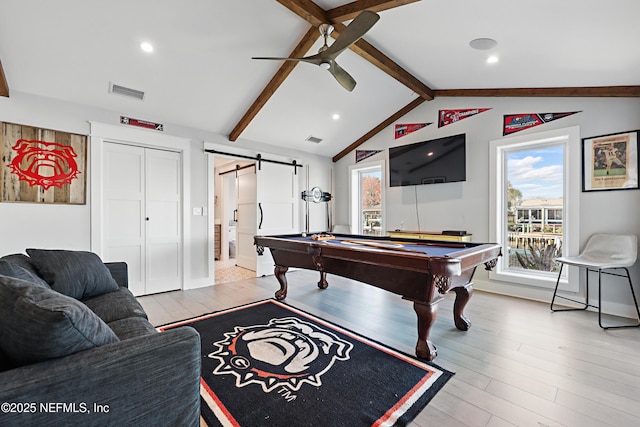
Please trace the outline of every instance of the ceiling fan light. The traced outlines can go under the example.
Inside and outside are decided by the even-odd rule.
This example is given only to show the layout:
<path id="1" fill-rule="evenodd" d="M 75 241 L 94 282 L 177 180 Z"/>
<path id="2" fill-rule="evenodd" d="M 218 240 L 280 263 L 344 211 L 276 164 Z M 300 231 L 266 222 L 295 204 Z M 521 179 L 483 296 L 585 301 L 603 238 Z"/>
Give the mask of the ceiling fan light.
<path id="1" fill-rule="evenodd" d="M 334 29 L 334 27 L 330 24 L 320 24 L 318 27 L 319 32 L 324 36 L 327 35 L 327 36 L 331 34 Z"/>
<path id="2" fill-rule="evenodd" d="M 331 64 L 330 63 L 325 61 L 326 62 L 322 62 L 319 64 L 320 68 L 321 68 L 325 70 L 329 70 L 331 66 Z"/>

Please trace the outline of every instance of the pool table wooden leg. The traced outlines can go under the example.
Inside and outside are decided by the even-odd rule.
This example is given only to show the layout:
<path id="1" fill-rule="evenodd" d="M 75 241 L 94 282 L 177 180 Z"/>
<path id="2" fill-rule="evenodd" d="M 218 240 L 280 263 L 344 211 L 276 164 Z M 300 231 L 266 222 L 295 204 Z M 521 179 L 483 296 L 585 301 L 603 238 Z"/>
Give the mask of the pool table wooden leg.
<path id="1" fill-rule="evenodd" d="M 288 288 L 286 276 L 285 275 L 289 268 L 287 267 L 276 265 L 274 269 L 274 274 L 278 281 L 280 285 L 280 289 L 275 292 L 275 298 L 281 301 L 285 299 L 287 295 L 287 288 Z"/>
<path id="2" fill-rule="evenodd" d="M 321 289 L 325 289 L 328 287 L 328 283 L 326 277 L 326 272 L 322 271 L 320 273 L 320 280 L 317 284 L 317 286 Z"/>
<path id="3" fill-rule="evenodd" d="M 418 302 L 414 302 L 414 309 L 418 318 L 418 340 L 416 346 L 416 353 L 417 357 L 430 361 L 436 358 L 437 354 L 437 350 L 435 346 L 429 338 L 430 330 L 436 318 L 438 308 L 437 304 L 423 304 Z"/>
<path id="4" fill-rule="evenodd" d="M 457 329 L 464 331 L 467 331 L 471 326 L 471 321 L 465 316 L 463 312 L 466 305 L 470 299 L 473 292 L 473 288 L 471 284 L 465 285 L 467 286 L 453 288 L 453 290 L 456 294 L 455 302 L 453 307 L 454 323 Z"/>

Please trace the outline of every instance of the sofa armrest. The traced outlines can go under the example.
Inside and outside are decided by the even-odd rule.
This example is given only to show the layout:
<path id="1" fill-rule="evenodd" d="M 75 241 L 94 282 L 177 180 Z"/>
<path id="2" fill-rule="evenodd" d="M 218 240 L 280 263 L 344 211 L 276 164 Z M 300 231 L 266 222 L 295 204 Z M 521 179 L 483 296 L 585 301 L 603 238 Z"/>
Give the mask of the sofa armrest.
<path id="1" fill-rule="evenodd" d="M 112 276 L 118 284 L 119 286 L 128 288 L 128 267 L 126 262 L 106 262 L 105 264 L 111 273 Z"/>
<path id="2" fill-rule="evenodd" d="M 164 332 L 151 334 L 106 345 L 61 358 L 25 366 L 0 373 L 0 402 L 14 404 L 14 408 L 22 412 L 0 412 L 0 425 L 81 425 L 85 426 L 130 425 L 199 426 L 200 406 L 201 347 L 199 334 L 192 327 L 181 327 Z"/>

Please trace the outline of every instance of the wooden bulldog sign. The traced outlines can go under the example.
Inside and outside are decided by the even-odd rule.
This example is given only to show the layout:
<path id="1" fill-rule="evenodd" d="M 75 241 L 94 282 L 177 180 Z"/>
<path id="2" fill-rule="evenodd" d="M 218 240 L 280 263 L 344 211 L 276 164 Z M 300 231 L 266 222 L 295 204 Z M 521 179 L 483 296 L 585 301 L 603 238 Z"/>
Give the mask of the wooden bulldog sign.
<path id="1" fill-rule="evenodd" d="M 68 204 L 86 204 L 86 182 L 87 136 L 9 123 L 1 123 L 0 146 L 2 157 L 0 176 L 1 202 L 57 203 Z"/>

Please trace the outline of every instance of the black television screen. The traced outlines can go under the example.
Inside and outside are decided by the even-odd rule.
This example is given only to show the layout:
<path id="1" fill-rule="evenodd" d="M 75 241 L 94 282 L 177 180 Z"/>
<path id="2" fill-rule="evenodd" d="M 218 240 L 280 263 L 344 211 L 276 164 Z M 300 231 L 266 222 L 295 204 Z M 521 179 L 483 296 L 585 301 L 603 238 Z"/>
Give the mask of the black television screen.
<path id="1" fill-rule="evenodd" d="M 466 157 L 465 152 L 466 134 L 460 134 L 427 141 L 389 148 L 389 174 L 391 187 L 466 181 Z"/>

